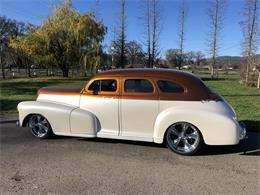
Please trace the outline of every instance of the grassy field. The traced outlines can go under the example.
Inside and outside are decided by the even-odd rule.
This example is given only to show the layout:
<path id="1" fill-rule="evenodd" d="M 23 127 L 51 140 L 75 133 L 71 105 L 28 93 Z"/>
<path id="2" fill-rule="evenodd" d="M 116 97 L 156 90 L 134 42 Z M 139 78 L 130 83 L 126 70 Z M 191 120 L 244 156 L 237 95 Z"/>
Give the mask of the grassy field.
<path id="1" fill-rule="evenodd" d="M 1 80 L 0 83 L 0 90 L 1 98 L 0 96 L 1 108 L 1 115 L 6 114 L 12 114 L 17 113 L 16 107 L 19 102 L 27 100 L 35 100 L 37 91 L 39 88 L 47 86 L 81 86 L 83 87 L 87 81 L 87 79 L 81 78 L 72 78 L 50 77 L 39 77 L 37 78 L 23 78 L 15 79 Z"/>
<path id="2" fill-rule="evenodd" d="M 208 74 L 200 74 L 200 75 L 208 86 L 226 98 L 231 105 L 232 105 L 236 112 L 239 120 L 244 120 L 251 129 L 259 129 L 260 123 L 260 92 L 258 89 L 250 87 L 246 87 L 239 84 L 239 74 L 221 75 L 218 80 L 210 80 Z M 35 100 L 37 90 L 42 87 L 47 86 L 65 86 L 81 86 L 83 87 L 87 80 L 83 78 L 68 78 L 52 77 L 48 78 L 41 77 L 37 78 L 31 78 L 17 79 L 1 80 L 0 83 L 1 87 L 0 91 L 1 97 L 0 96 L 1 108 L 1 115 L 13 114 L 17 113 L 16 108 L 18 102 L 26 100 Z"/>

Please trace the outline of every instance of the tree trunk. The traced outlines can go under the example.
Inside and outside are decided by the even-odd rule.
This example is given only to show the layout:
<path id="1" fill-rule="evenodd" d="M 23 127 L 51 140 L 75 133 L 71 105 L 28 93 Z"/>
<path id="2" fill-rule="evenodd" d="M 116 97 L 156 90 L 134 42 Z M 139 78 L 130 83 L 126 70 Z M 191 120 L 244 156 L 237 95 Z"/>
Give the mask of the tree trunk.
<path id="1" fill-rule="evenodd" d="M 249 62 L 247 62 L 246 67 L 245 81 L 246 86 L 248 84 L 249 72 Z"/>
<path id="2" fill-rule="evenodd" d="M 30 66 L 31 65 L 27 64 L 27 71 L 28 77 L 31 77 L 31 71 Z"/>
<path id="3" fill-rule="evenodd" d="M 72 68 L 71 71 L 71 77 L 75 76 L 74 75 L 74 68 Z"/>
<path id="4" fill-rule="evenodd" d="M 65 68 L 61 71 L 63 72 L 63 77 L 69 77 L 69 69 Z"/>
<path id="5" fill-rule="evenodd" d="M 148 38 L 147 43 L 147 48 L 148 58 L 147 67 L 151 68 L 149 67 L 151 67 L 151 44 L 150 46 L 151 42 L 150 27 L 150 0 L 147 0 L 147 31 L 148 35 L 147 33 Z"/>
<path id="6" fill-rule="evenodd" d="M 154 0 L 153 3 L 153 24 L 152 28 L 153 26 L 152 33 L 152 48 L 151 59 L 151 63 L 150 68 L 154 68 L 155 64 L 156 56 L 156 36 L 158 31 L 157 28 L 158 23 L 157 8 L 156 0 Z"/>
<path id="7" fill-rule="evenodd" d="M 250 73 L 251 69 L 253 65 L 254 51 L 255 43 L 256 43 L 255 39 L 256 35 L 258 22 L 257 17 L 258 5 L 257 0 L 253 0 L 255 1 L 247 1 L 248 7 L 246 7 L 247 10 L 246 17 L 248 17 L 248 19 L 246 23 L 245 23 L 247 26 L 243 28 L 247 28 L 247 30 L 245 38 L 246 42 L 246 46 L 245 48 L 247 57 L 246 66 L 245 80 L 245 84 L 248 85 Z"/>
<path id="8" fill-rule="evenodd" d="M 48 78 L 49 74 L 49 70 L 46 66 L 46 75 Z"/>
<path id="9" fill-rule="evenodd" d="M 3 79 L 6 79 L 5 73 L 4 64 L 2 62 L 2 57 L 0 55 L 0 62 L 2 71 L 2 75 Z"/>
<path id="10" fill-rule="evenodd" d="M 6 79 L 5 72 L 5 70 L 3 64 L 1 62 L 2 75 L 3 79 Z"/>
<path id="11" fill-rule="evenodd" d="M 94 66 L 95 65 L 91 64 L 90 73 L 93 74 Z"/>
<path id="12" fill-rule="evenodd" d="M 259 90 L 260 86 L 260 71 L 258 71 L 258 78 L 257 87 Z"/>
<path id="13" fill-rule="evenodd" d="M 185 15 L 185 3 L 186 2 L 182 1 L 181 10 L 180 19 L 179 23 L 180 21 L 180 25 L 179 29 L 180 27 L 179 31 L 180 30 L 179 34 L 180 38 L 180 62 L 179 69 L 183 66 L 184 58 L 183 60 L 184 56 L 184 31 Z"/>
<path id="14" fill-rule="evenodd" d="M 125 66 L 125 0 L 121 0 L 121 26 L 120 39 L 121 45 L 120 58 L 120 62 L 119 66 L 120 68 L 124 68 Z"/>

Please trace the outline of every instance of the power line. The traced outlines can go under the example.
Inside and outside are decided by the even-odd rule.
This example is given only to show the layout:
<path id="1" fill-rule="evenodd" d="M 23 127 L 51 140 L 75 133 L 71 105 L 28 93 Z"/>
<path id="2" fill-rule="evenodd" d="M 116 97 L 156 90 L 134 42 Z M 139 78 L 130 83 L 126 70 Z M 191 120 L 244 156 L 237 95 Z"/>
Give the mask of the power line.
<path id="1" fill-rule="evenodd" d="M 242 44 L 238 43 L 236 44 L 235 44 L 231 46 L 230 46 L 227 47 L 219 50 L 224 51 L 232 49 L 236 47 L 241 46 L 241 45 Z"/>

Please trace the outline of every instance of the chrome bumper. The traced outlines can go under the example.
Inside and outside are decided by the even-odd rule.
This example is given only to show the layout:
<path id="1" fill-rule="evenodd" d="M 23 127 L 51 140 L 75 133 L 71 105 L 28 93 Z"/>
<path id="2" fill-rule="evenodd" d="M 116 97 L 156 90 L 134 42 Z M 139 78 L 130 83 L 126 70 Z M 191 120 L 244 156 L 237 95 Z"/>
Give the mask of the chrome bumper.
<path id="1" fill-rule="evenodd" d="M 247 138 L 246 126 L 245 125 L 243 122 L 239 122 L 240 129 L 239 134 L 239 140 L 243 140 L 243 139 Z"/>

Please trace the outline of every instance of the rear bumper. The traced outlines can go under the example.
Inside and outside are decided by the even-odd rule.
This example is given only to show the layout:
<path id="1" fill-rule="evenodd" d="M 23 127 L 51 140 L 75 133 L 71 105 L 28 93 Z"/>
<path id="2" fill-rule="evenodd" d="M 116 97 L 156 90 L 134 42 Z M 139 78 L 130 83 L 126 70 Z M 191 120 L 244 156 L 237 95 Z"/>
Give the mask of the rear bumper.
<path id="1" fill-rule="evenodd" d="M 239 122 L 239 140 L 242 140 L 246 138 L 246 133 L 247 135 L 246 128 L 246 127 L 244 123 L 243 122 Z"/>

